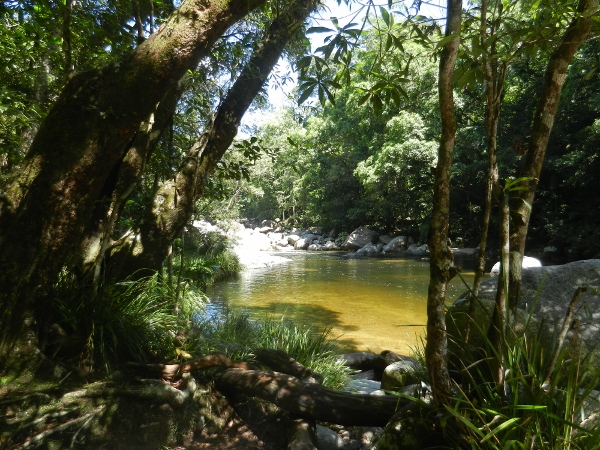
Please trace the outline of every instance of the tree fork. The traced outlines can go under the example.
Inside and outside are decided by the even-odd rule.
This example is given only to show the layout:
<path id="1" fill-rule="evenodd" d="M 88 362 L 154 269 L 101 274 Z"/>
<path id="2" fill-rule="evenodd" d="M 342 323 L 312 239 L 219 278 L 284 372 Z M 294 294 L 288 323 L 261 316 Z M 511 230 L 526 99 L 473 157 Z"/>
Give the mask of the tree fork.
<path id="1" fill-rule="evenodd" d="M 146 269 L 159 270 L 168 253 L 169 246 L 180 233 L 192 215 L 195 202 L 201 196 L 205 178 L 213 172 L 217 164 L 231 144 L 237 132 L 241 119 L 260 90 L 278 60 L 289 40 L 297 31 L 308 16 L 319 4 L 319 0 L 296 0 L 283 10 L 271 25 L 265 39 L 258 44 L 253 54 L 217 111 L 213 123 L 209 125 L 200 140 L 193 145 L 180 169 L 173 179 L 164 183 L 155 195 L 152 205 L 147 209 L 140 233 L 140 240 L 128 248 L 124 247 L 112 256 L 116 263 L 116 267 L 123 268 L 116 278 L 121 279 L 144 275 Z"/>

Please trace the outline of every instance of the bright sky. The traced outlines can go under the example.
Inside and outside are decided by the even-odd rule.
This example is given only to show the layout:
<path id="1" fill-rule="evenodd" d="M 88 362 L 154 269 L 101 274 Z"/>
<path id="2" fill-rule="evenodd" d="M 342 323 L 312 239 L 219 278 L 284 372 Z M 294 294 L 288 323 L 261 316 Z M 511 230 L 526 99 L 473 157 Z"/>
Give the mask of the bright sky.
<path id="1" fill-rule="evenodd" d="M 289 95 L 296 86 L 297 82 L 297 74 L 293 72 L 286 60 L 280 60 L 279 64 L 273 70 L 275 77 L 271 76 L 269 80 L 269 85 L 267 89 L 269 101 L 272 107 L 271 111 L 249 111 L 243 118 L 239 137 L 247 137 L 248 128 L 259 126 L 277 114 L 277 109 L 296 101 L 295 97 L 290 100 Z M 356 17 L 356 13 L 361 7 L 362 0 L 355 0 L 349 5 L 342 4 L 338 5 L 336 0 L 325 0 L 325 9 L 319 13 L 313 15 L 313 26 L 321 26 L 333 29 L 330 18 L 337 18 L 341 27 L 352 21 L 359 22 L 364 16 L 366 8 Z M 430 1 L 422 1 L 419 13 L 437 20 L 443 20 L 445 16 L 445 0 L 432 0 Z M 316 33 L 310 36 L 313 51 L 323 44 L 324 34 Z M 284 85 L 275 82 L 273 78 L 286 79 Z M 387 7 L 387 0 L 381 0 L 381 6 Z M 411 13 L 417 13 L 412 8 Z M 405 3 L 410 4 L 410 0 Z"/>

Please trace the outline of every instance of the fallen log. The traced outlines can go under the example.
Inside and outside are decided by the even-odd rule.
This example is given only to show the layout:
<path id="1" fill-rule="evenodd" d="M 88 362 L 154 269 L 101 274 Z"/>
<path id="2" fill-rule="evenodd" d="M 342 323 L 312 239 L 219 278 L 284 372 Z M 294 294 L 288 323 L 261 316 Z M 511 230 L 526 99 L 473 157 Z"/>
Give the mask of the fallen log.
<path id="1" fill-rule="evenodd" d="M 183 374 L 215 367 L 226 368 L 251 369 L 251 366 L 246 363 L 233 361 L 221 354 L 210 354 L 200 358 L 196 359 L 180 364 L 148 364 L 127 362 L 127 369 L 153 374 L 167 380 L 175 380 L 181 378 Z"/>
<path id="2" fill-rule="evenodd" d="M 322 375 L 301 364 L 284 352 L 279 350 L 261 348 L 253 350 L 257 361 L 267 366 L 274 371 L 283 373 L 294 376 L 306 382 L 322 384 L 323 379 Z"/>
<path id="3" fill-rule="evenodd" d="M 376 396 L 346 393 L 333 390 L 317 384 L 306 383 L 295 377 L 280 373 L 251 370 L 233 369 L 227 369 L 216 381 L 216 388 L 227 395 L 243 393 L 248 396 L 260 398 L 269 401 L 295 415 L 299 417 L 332 423 L 351 426 L 384 426 L 395 412 L 398 406 L 408 402 L 392 396 Z"/>

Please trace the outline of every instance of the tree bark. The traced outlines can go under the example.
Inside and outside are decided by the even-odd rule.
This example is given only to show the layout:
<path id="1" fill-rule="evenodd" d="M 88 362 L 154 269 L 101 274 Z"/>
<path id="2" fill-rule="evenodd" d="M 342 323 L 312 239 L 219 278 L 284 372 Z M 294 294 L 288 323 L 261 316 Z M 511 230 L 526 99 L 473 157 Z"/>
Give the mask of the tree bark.
<path id="1" fill-rule="evenodd" d="M 135 241 L 130 248 L 123 248 L 111 256 L 120 271 L 116 277 L 122 279 L 134 276 L 142 276 L 146 274 L 146 269 L 159 270 L 168 253 L 169 247 L 192 216 L 196 200 L 201 196 L 205 178 L 213 172 L 217 164 L 231 144 L 236 134 L 242 118 L 278 60 L 289 40 L 319 3 L 319 0 L 296 0 L 282 11 L 271 25 L 266 37 L 257 47 L 223 102 L 219 107 L 214 120 L 197 143 L 190 149 L 182 166 L 173 179 L 167 181 L 160 187 L 147 211 L 140 230 L 140 239 Z"/>
<path id="2" fill-rule="evenodd" d="M 462 0 L 448 0 L 447 7 L 446 36 L 456 34 L 455 38 L 446 44 L 443 48 L 440 60 L 439 79 L 439 97 L 442 126 L 442 131 L 434 184 L 433 208 L 429 228 L 428 242 L 430 253 L 430 278 L 427 303 L 427 339 L 425 353 L 435 403 L 439 408 L 449 403 L 451 392 L 451 381 L 448 370 L 447 340 L 445 318 L 445 296 L 447 285 L 453 275 L 453 256 L 448 244 L 450 173 L 456 130 L 453 95 L 454 68 L 460 41 L 459 37 L 462 19 Z"/>
<path id="3" fill-rule="evenodd" d="M 518 191 L 510 201 L 511 221 L 510 248 L 510 267 L 512 268 L 509 279 L 509 307 L 514 310 L 518 302 L 521 283 L 521 269 L 532 206 L 539 180 L 547 146 L 552 129 L 568 67 L 575 53 L 590 32 L 593 21 L 593 16 L 597 14 L 598 0 L 580 0 L 574 17 L 557 47 L 553 52 L 548 63 L 540 96 L 540 102 L 534 118 L 531 135 L 528 146 L 528 150 L 524 158 L 520 176 L 529 179 L 526 183 L 527 190 Z"/>
<path id="4" fill-rule="evenodd" d="M 164 133 L 170 125 L 178 103 L 183 91 L 181 82 L 178 87 L 169 91 L 158 105 L 156 113 L 152 115 L 149 120 L 142 123 L 126 155 L 118 166 L 118 173 L 116 180 L 109 178 L 103 189 L 104 194 L 95 206 L 92 218 L 85 227 L 79 249 L 76 267 L 85 280 L 90 278 L 95 289 L 99 284 L 104 260 L 107 250 L 112 243 L 115 224 L 126 202 L 134 188 L 139 184 L 147 162 L 154 151 Z"/>
<path id="5" fill-rule="evenodd" d="M 117 63 L 73 77 L 42 124 L 21 167 L 13 173 L 0 194 L 0 307 L 3 311 L 0 323 L 3 343 L 10 337 L 14 338 L 35 309 L 40 318 L 48 301 L 44 296 L 56 280 L 60 271 L 72 256 L 79 243 L 85 224 L 90 220 L 94 206 L 109 176 L 121 162 L 140 124 L 154 112 L 158 103 L 189 69 L 193 69 L 224 31 L 265 0 L 187 0 L 153 35 L 126 58 Z M 0 345 L 0 352 L 8 350 L 9 346 Z"/>

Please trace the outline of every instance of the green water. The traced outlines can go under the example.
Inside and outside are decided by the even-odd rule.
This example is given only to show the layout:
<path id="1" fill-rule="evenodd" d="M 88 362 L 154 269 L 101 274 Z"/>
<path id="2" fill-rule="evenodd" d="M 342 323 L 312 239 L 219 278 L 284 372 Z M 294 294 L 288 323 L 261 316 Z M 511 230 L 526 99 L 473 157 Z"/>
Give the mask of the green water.
<path id="1" fill-rule="evenodd" d="M 293 261 L 270 268 L 244 271 L 237 279 L 218 283 L 209 294 L 216 309 L 226 304 L 235 311 L 245 311 L 258 318 L 284 316 L 300 324 L 310 325 L 319 330 L 332 327 L 331 336 L 335 337 L 347 351 L 370 350 L 376 352 L 388 349 L 404 354 L 411 353 L 424 333 L 426 321 L 426 302 L 429 273 L 428 261 L 409 259 L 356 259 L 340 254 L 302 252 L 284 254 Z M 450 303 L 466 290 L 460 279 L 456 278 L 450 285 L 447 298 Z M 473 273 L 463 272 L 470 283 Z"/>

